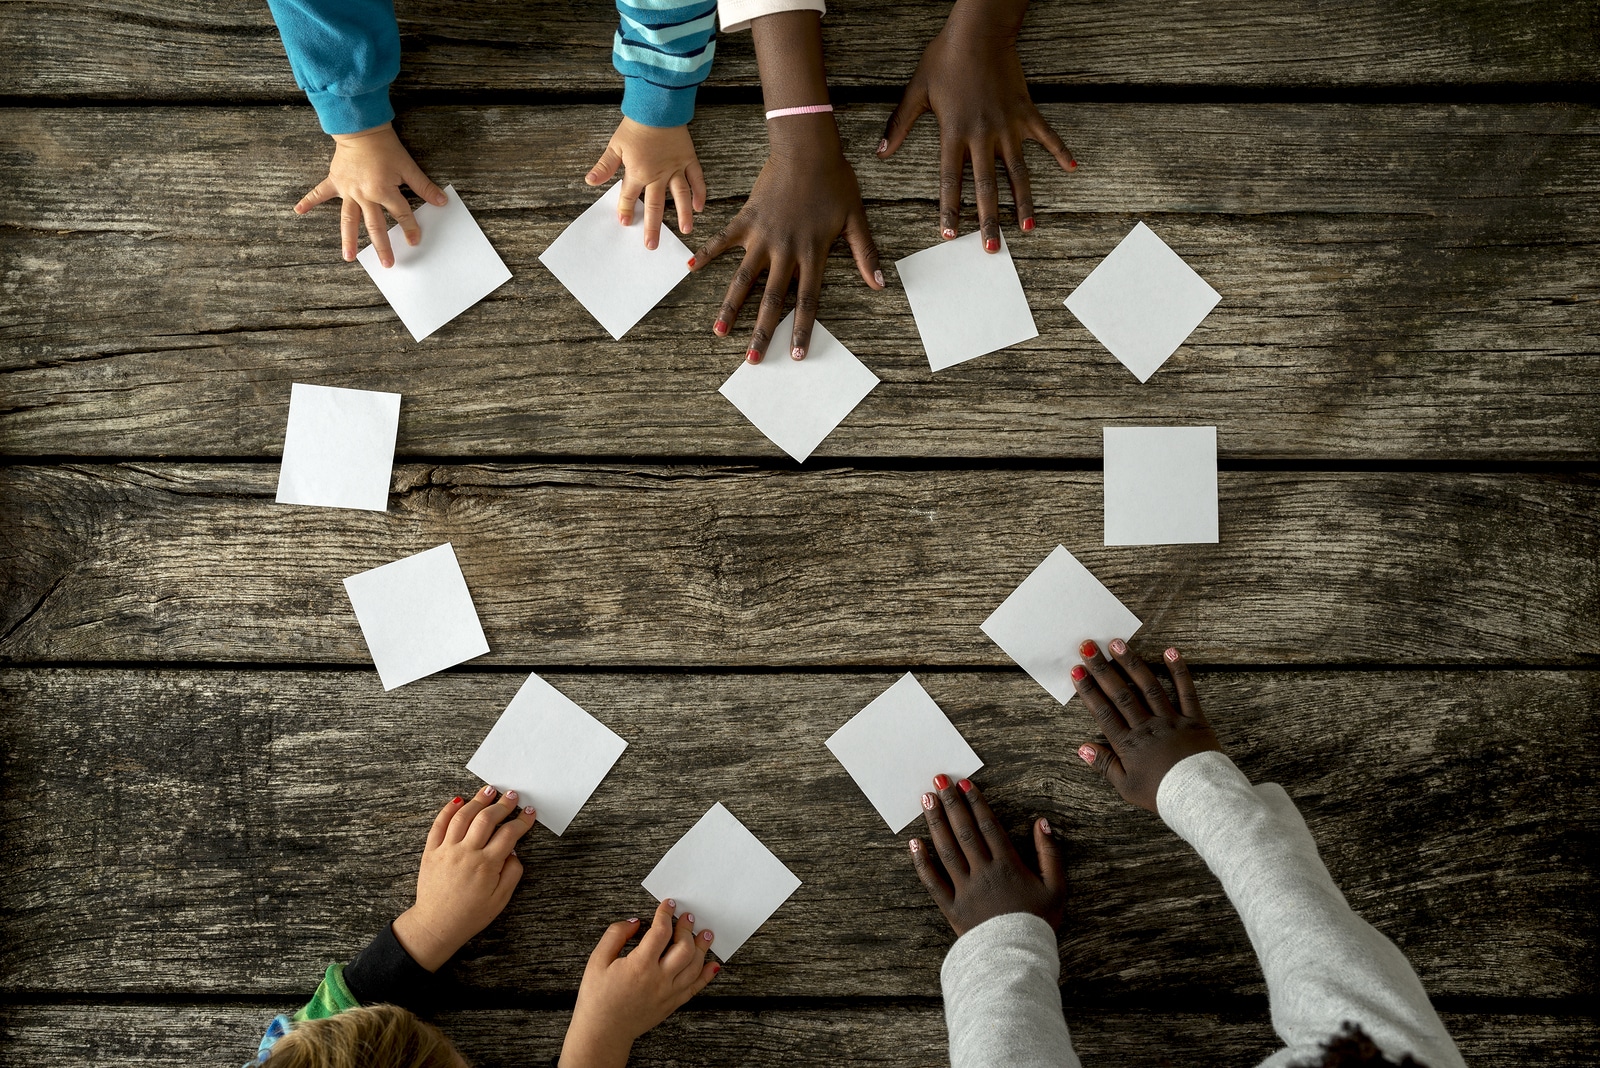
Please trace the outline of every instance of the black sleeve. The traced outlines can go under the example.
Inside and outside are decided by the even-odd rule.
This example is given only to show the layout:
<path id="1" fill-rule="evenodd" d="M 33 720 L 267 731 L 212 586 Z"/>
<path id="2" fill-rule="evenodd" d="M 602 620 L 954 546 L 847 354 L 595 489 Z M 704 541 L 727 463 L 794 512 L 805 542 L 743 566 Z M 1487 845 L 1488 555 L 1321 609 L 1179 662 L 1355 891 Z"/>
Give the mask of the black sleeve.
<path id="1" fill-rule="evenodd" d="M 344 980 L 352 996 L 363 1006 L 384 1003 L 396 1004 L 420 1014 L 435 1004 L 439 980 L 413 960 L 397 940 L 390 925 L 386 925 L 343 971 Z"/>

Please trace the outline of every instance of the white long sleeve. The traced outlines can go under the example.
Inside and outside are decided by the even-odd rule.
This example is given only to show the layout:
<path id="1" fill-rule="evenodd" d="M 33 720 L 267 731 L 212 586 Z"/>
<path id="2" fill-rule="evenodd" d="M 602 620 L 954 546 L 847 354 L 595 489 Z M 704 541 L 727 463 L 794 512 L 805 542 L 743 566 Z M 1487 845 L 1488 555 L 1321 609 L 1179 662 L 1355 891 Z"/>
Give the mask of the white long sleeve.
<path id="1" fill-rule="evenodd" d="M 1348 1021 L 1360 1025 L 1392 1061 L 1409 1054 L 1429 1068 L 1464 1068 L 1464 1061 L 1430 1003 L 1418 977 L 1398 948 L 1351 909 L 1320 859 L 1314 840 L 1291 799 L 1277 783 L 1253 786 L 1225 754 L 1207 751 L 1187 758 L 1170 770 L 1159 785 L 1157 803 L 1161 818 L 1199 853 L 1217 877 L 1241 918 L 1261 964 L 1268 989 L 1273 1026 L 1287 1047 L 1265 1060 L 1261 1068 L 1277 1068 L 1306 1061 Z"/>
<path id="2" fill-rule="evenodd" d="M 1060 966 L 1055 933 L 1044 919 L 1029 913 L 1012 913 L 989 919 L 960 937 L 946 956 L 941 973 L 952 1068 L 1080 1068 L 1063 1015 L 1059 986 Z"/>
<path id="3" fill-rule="evenodd" d="M 772 14 L 795 10 L 813 10 L 826 14 L 825 0 L 718 0 L 718 11 L 721 31 L 725 33 L 737 32 L 747 29 L 753 19 Z"/>

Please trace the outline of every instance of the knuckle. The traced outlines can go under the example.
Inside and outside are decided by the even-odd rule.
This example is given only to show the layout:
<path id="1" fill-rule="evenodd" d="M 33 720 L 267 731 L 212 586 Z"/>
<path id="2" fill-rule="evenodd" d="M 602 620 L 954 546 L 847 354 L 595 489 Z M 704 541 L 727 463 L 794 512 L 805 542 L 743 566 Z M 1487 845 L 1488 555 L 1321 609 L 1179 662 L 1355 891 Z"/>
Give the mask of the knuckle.
<path id="1" fill-rule="evenodd" d="M 797 314 L 815 315 L 820 306 L 820 299 L 816 294 L 808 293 L 802 293 L 796 297 L 795 306 Z"/>
<path id="2" fill-rule="evenodd" d="M 741 263 L 734 273 L 732 281 L 735 286 L 746 289 L 753 285 L 755 278 L 755 272 L 746 263 Z"/>

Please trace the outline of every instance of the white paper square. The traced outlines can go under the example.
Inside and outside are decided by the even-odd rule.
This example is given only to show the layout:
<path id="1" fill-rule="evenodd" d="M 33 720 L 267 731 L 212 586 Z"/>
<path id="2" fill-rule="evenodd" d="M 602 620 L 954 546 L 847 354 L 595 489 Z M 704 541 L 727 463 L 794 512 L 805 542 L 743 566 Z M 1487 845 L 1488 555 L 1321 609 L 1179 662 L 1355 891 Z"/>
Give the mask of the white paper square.
<path id="1" fill-rule="evenodd" d="M 1098 266 L 1097 265 L 1065 301 L 1066 306 L 1101 343 L 1143 383 L 1153 375 L 1219 302 L 1221 296 L 1141 221 Z"/>
<path id="2" fill-rule="evenodd" d="M 357 257 L 415 340 L 420 342 L 513 277 L 451 185 L 445 187 L 448 205 L 439 207 L 424 202 L 413 211 L 423 237 L 416 247 L 409 246 L 398 223 L 388 231 L 395 266 L 386 269 L 378 262 L 376 249 L 369 244 Z"/>
<path id="3" fill-rule="evenodd" d="M 1060 703 L 1065 704 L 1075 693 L 1069 672 L 1082 661 L 1078 650 L 1084 639 L 1093 639 L 1103 650 L 1113 637 L 1130 638 L 1142 623 L 1066 549 L 1059 545 L 981 625 L 984 632 Z"/>
<path id="4" fill-rule="evenodd" d="M 696 916 L 696 932 L 710 928 L 715 936 L 711 951 L 726 962 L 801 884 L 800 880 L 719 802 L 714 805 L 660 860 L 641 885 L 658 901 L 673 897 L 677 916 L 689 911 Z"/>
<path id="5" fill-rule="evenodd" d="M 908 299 L 933 372 L 1039 336 L 1029 306 L 1003 235 L 998 254 L 984 252 L 981 233 L 975 232 L 922 250 L 896 262 L 896 268 Z"/>
<path id="6" fill-rule="evenodd" d="M 538 258 L 615 339 L 619 340 L 688 274 L 689 249 L 664 226 L 656 250 L 646 249 L 643 238 L 644 210 L 642 201 L 637 202 L 632 224 L 624 228 L 618 220 L 617 211 L 621 185 L 619 181 L 569 225 Z"/>
<path id="7" fill-rule="evenodd" d="M 944 773 L 956 780 L 969 776 L 983 766 L 981 760 L 920 683 L 909 672 L 829 737 L 826 744 L 895 834 L 921 814 L 921 796 L 931 788 L 934 775 Z"/>
<path id="8" fill-rule="evenodd" d="M 775 329 L 766 358 L 756 365 L 744 361 L 719 390 L 746 418 L 796 461 L 803 462 L 876 385 L 881 381 L 820 323 L 815 323 L 805 360 L 790 359 L 794 315 L 791 311 Z"/>
<path id="9" fill-rule="evenodd" d="M 1103 431 L 1104 478 L 1104 540 L 1106 545 L 1141 545 L 1219 542 L 1216 426 L 1198 427 L 1105 427 Z"/>
<path id="10" fill-rule="evenodd" d="M 517 790 L 520 805 L 534 805 L 538 821 L 560 836 L 623 753 L 627 742 L 535 673 L 526 680 L 466 766 L 469 772 L 502 791 Z"/>
<path id="11" fill-rule="evenodd" d="M 276 499 L 280 503 L 386 511 L 401 399 L 401 394 L 293 383 Z"/>
<path id="12" fill-rule="evenodd" d="M 451 543 L 447 543 L 345 579 L 344 584 L 385 691 L 388 691 L 490 651 Z"/>

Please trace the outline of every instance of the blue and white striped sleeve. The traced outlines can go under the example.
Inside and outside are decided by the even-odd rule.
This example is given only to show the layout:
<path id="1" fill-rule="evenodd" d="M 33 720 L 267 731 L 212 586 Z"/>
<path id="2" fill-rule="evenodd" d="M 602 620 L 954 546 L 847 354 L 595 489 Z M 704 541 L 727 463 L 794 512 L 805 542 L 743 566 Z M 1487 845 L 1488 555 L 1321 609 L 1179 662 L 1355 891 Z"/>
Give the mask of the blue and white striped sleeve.
<path id="1" fill-rule="evenodd" d="M 715 50 L 716 0 L 617 0 L 620 25 L 614 39 L 613 64 L 626 80 L 621 112 L 627 117 L 647 126 L 665 127 L 685 125 L 692 119 L 697 86 L 709 75 Z"/>

